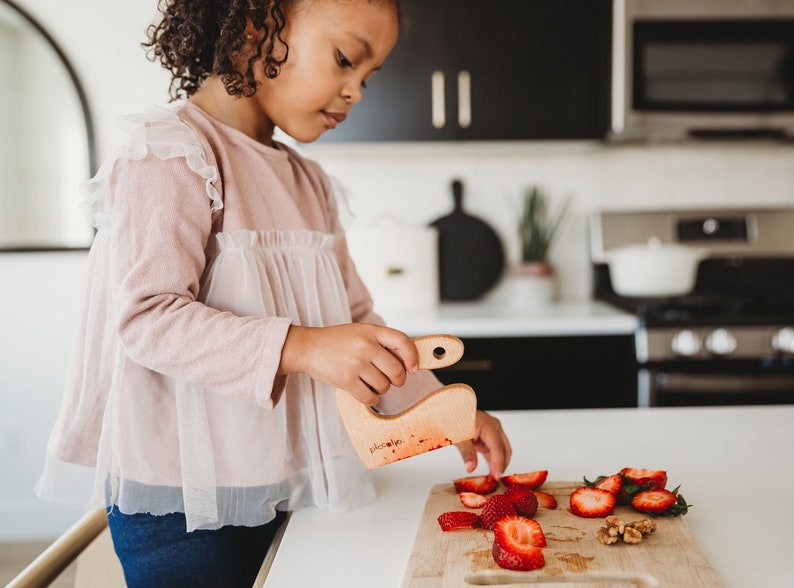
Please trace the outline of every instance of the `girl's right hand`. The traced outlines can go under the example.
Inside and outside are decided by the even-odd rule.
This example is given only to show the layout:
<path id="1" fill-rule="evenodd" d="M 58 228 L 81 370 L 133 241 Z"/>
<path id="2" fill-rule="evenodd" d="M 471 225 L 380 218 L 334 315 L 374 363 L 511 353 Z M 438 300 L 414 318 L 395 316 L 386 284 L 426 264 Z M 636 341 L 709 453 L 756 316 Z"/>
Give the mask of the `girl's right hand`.
<path id="1" fill-rule="evenodd" d="M 414 344 L 406 334 L 391 328 L 370 324 L 354 323 L 327 327 L 306 327 L 291 325 L 282 350 L 278 375 L 301 372 L 332 386 L 344 389 L 365 405 L 373 406 L 378 404 L 380 394 L 387 392 L 392 385 L 401 386 L 405 384 L 407 374 L 414 374 L 418 369 L 418 353 Z"/>

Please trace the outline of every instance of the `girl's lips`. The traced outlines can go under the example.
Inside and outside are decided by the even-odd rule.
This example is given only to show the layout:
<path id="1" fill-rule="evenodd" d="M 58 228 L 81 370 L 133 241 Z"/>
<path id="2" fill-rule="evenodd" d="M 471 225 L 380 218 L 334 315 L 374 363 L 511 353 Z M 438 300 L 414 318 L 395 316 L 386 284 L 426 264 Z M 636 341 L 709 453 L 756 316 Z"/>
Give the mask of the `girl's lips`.
<path id="1" fill-rule="evenodd" d="M 346 115 L 343 113 L 332 113 L 323 111 L 330 129 L 335 129 L 337 125 L 341 123 L 346 119 Z"/>

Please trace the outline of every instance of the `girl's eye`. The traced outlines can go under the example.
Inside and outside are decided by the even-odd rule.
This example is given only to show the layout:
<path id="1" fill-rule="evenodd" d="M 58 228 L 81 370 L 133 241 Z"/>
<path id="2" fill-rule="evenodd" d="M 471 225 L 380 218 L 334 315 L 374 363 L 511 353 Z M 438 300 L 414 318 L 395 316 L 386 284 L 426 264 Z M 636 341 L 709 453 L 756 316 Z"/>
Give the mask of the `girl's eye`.
<path id="1" fill-rule="evenodd" d="M 352 62 L 349 61 L 346 57 L 341 51 L 337 51 L 338 55 L 338 59 L 341 66 L 345 68 L 349 67 L 352 68 L 353 66 Z"/>
<path id="2" fill-rule="evenodd" d="M 341 51 L 337 51 L 338 55 L 338 60 L 341 67 L 346 68 L 354 68 L 352 62 L 348 59 L 346 57 Z M 361 87 L 365 89 L 367 88 L 366 81 L 361 81 Z"/>

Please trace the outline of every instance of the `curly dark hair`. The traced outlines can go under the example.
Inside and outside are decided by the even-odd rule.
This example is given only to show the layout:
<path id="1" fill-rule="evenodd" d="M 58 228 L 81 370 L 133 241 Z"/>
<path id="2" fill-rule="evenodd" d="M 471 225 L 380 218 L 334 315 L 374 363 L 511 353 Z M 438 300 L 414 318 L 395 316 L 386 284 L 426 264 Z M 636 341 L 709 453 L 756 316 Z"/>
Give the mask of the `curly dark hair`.
<path id="1" fill-rule="evenodd" d="M 270 78 L 278 77 L 281 65 L 287 60 L 288 47 L 281 36 L 285 23 L 284 6 L 292 0 L 158 0 L 158 10 L 162 16 L 161 21 L 146 28 L 147 40 L 141 44 L 151 61 L 160 61 L 162 67 L 170 71 L 172 80 L 169 90 L 171 101 L 192 96 L 211 74 L 218 74 L 230 95 L 252 96 L 256 90 L 253 68 L 264 52 L 264 72 Z M 249 22 L 261 33 L 256 52 L 248 58 L 245 72 L 238 71 L 236 60 L 244 46 L 246 28 Z M 283 50 L 274 55 L 274 50 L 280 46 Z"/>
<path id="2" fill-rule="evenodd" d="M 172 74 L 169 92 L 171 101 L 192 96 L 210 75 L 219 74 L 228 94 L 250 97 L 257 91 L 253 67 L 264 56 L 264 73 L 269 78 L 276 78 L 288 57 L 289 47 L 282 37 L 287 9 L 301 0 L 158 0 L 158 10 L 162 17 L 160 21 L 149 26 L 146 31 L 147 40 L 141 44 L 151 61 L 157 61 Z M 244 73 L 238 70 L 237 60 L 245 43 L 245 32 L 249 21 L 261 34 L 255 52 L 249 56 Z M 399 0 L 369 0 L 376 2 L 381 1 L 393 3 L 398 10 L 398 19 L 402 22 L 402 12 Z"/>

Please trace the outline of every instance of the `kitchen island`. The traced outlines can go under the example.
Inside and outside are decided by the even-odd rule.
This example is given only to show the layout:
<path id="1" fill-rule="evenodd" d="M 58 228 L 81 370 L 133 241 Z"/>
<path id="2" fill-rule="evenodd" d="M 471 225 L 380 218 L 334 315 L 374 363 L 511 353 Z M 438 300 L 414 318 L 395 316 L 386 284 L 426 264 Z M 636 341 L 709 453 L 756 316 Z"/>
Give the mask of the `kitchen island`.
<path id="1" fill-rule="evenodd" d="M 790 586 L 794 544 L 790 503 L 794 490 L 794 406 L 758 406 L 750 407 L 578 409 L 494 412 L 510 437 L 515 452 L 507 473 L 547 469 L 550 481 L 574 481 L 614 472 L 626 466 L 667 470 L 670 489 L 681 483 L 681 492 L 692 506 L 685 519 L 692 533 L 725 588 L 770 588 Z M 400 587 L 404 577 L 429 488 L 466 475 L 456 448 L 447 447 L 373 470 L 379 497 L 376 502 L 352 512 L 334 515 L 308 508 L 292 514 L 264 583 L 265 587 Z M 482 462 L 475 473 L 487 472 Z"/>

